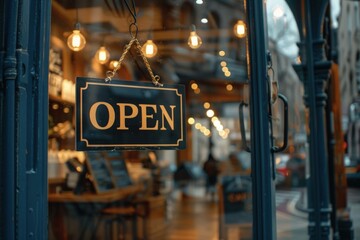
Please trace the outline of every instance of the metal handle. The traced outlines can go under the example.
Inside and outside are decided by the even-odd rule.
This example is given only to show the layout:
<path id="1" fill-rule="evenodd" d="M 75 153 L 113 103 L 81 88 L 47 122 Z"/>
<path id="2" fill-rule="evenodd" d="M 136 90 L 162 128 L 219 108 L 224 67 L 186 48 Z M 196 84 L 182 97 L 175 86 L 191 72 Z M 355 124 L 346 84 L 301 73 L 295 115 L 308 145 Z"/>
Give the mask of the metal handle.
<path id="1" fill-rule="evenodd" d="M 288 102 L 287 98 L 283 95 L 282 94 L 278 94 L 278 98 L 282 100 L 284 107 L 284 129 L 283 142 L 282 146 L 273 146 L 272 149 L 273 152 L 276 153 L 284 151 L 287 147 L 288 143 Z"/>
<path id="2" fill-rule="evenodd" d="M 244 118 L 243 109 L 244 106 L 248 106 L 248 104 L 244 102 L 241 102 L 239 106 L 239 114 L 240 128 L 240 132 L 242 140 L 242 147 L 245 151 L 250 152 L 252 152 L 251 151 L 250 147 L 247 146 L 247 142 L 245 128 L 245 122 Z"/>

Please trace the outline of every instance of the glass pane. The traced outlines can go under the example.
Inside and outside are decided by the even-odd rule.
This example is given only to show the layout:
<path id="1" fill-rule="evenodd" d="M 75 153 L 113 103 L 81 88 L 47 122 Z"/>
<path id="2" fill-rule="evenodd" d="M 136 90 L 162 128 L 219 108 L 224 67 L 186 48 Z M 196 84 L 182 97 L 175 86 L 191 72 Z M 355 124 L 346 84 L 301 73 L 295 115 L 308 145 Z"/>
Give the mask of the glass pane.
<path id="1" fill-rule="evenodd" d="M 247 29 L 245 5 L 244 1 L 135 1 L 135 9 L 131 1 L 116 1 L 54 0 L 52 4 L 52 11 L 49 88 L 49 238 L 53 239 L 61 235 L 69 238 L 88 239 L 93 236 L 102 239 L 123 235 L 129 237 L 134 234 L 152 239 L 225 239 L 251 239 L 252 218 L 251 177 L 251 154 L 242 150 L 245 138 L 250 145 L 250 118 L 248 102 Z M 121 66 L 113 78 L 131 81 L 151 81 L 149 70 L 160 77 L 160 82 L 166 84 L 183 84 L 186 89 L 186 107 L 187 149 L 180 151 L 173 150 L 104 152 L 75 152 L 75 100 L 74 85 L 76 76 L 94 77 L 105 79 L 107 71 L 115 69 L 120 60 Z M 142 46 L 141 51 L 133 45 L 123 57 L 126 46 L 134 36 Z M 136 234 L 131 230 L 134 223 L 129 216 L 138 216 Z M 242 105 L 243 126 L 240 124 L 239 113 L 241 101 Z M 146 56 L 149 66 L 143 59 L 141 55 Z"/>
<path id="2" fill-rule="evenodd" d="M 306 180 L 307 176 L 308 160 L 308 148 L 306 140 L 305 117 L 305 108 L 303 102 L 303 86 L 292 65 L 298 63 L 298 53 L 299 31 L 293 14 L 285 1 L 269 1 L 267 7 L 267 14 L 269 45 L 269 49 L 272 55 L 273 70 L 269 72 L 270 80 L 277 83 L 277 89 L 279 93 L 284 95 L 287 99 L 289 107 L 288 112 L 288 148 L 283 152 L 275 154 L 274 159 L 276 167 L 276 195 L 275 195 L 277 227 L 277 239 L 284 239 L 299 238 L 304 239 L 308 238 L 308 226 L 306 209 L 307 205 Z M 285 115 L 283 102 L 278 98 L 272 106 L 272 117 L 273 137 L 275 146 L 282 146 L 284 139 L 284 123 Z"/>

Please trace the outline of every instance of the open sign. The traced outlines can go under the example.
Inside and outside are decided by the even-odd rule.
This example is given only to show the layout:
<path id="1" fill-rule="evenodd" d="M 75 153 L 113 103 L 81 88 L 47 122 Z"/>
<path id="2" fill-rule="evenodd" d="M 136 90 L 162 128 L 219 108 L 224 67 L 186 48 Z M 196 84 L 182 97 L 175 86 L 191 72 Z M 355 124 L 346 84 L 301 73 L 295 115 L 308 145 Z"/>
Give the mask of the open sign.
<path id="1" fill-rule="evenodd" d="M 183 85 L 165 85 L 162 87 L 155 86 L 150 83 L 131 81 L 112 80 L 109 84 L 102 79 L 88 78 L 78 77 L 76 81 L 76 150 L 99 150 L 132 149 L 184 149 L 186 145 L 184 120 L 185 116 L 185 91 Z"/>

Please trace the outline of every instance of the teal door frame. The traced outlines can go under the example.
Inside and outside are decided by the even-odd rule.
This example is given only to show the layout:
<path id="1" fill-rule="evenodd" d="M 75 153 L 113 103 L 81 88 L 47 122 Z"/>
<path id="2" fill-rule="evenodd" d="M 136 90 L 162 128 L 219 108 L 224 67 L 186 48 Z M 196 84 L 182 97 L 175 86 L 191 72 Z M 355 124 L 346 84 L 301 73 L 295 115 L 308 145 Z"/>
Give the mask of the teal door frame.
<path id="1" fill-rule="evenodd" d="M 51 1 L 43 0 L 5 0 L 0 3 L 0 115 L 1 122 L 0 135 L 0 190 L 1 194 L 0 201 L 1 205 L 0 212 L 0 239 L 47 239 L 48 206 L 47 199 L 47 142 L 48 120 L 48 62 L 50 27 L 50 19 Z"/>
<path id="2" fill-rule="evenodd" d="M 266 6 L 264 1 L 254 0 L 247 0 L 247 20 L 249 28 L 248 34 L 249 40 L 249 54 L 250 58 L 249 67 L 250 102 L 251 134 L 252 181 L 253 225 L 253 239 L 260 240 L 266 239 L 271 240 L 276 239 L 276 219 L 275 196 L 275 181 L 272 138 L 270 132 L 271 125 L 269 121 L 269 117 L 271 110 L 269 107 L 268 77 L 268 56 Z"/>
<path id="3" fill-rule="evenodd" d="M 48 120 L 48 58 L 49 46 L 51 1 L 43 0 L 5 0 L 0 3 L 0 67 L 0 115 L 1 119 L 0 140 L 1 168 L 0 181 L 1 202 L 0 215 L 0 239 L 47 239 L 47 205 L 47 142 Z M 266 18 L 264 2 L 247 0 L 250 48 L 249 46 L 250 62 L 250 85 L 251 99 L 250 110 L 253 127 L 251 131 L 253 192 L 254 222 L 253 239 L 276 239 L 276 229 L 274 195 L 274 181 L 272 172 L 271 149 L 272 145 L 269 133 L 267 86 L 267 70 Z"/>

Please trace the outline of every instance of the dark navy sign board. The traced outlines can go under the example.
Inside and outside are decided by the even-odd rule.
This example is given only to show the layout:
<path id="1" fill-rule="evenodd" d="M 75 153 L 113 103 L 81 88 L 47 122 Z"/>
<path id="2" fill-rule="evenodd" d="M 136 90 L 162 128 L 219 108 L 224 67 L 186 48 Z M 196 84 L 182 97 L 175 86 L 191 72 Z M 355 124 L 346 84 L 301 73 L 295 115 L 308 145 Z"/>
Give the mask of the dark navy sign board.
<path id="1" fill-rule="evenodd" d="M 145 82 L 114 80 L 107 82 L 103 79 L 79 77 L 76 80 L 76 149 L 80 151 L 103 150 L 128 150 L 155 149 L 182 149 L 186 148 L 185 127 L 185 89 L 183 85 L 165 85 L 162 87 L 155 86 L 150 82 Z"/>

